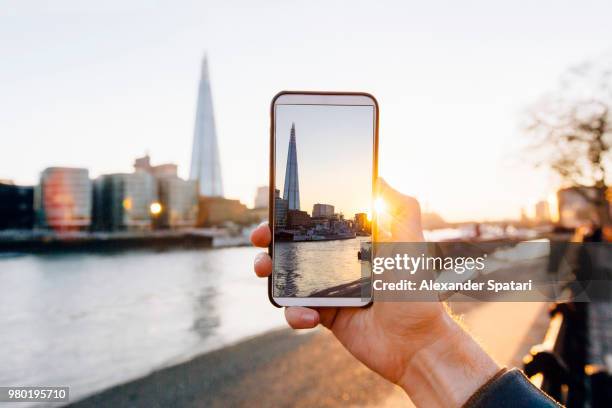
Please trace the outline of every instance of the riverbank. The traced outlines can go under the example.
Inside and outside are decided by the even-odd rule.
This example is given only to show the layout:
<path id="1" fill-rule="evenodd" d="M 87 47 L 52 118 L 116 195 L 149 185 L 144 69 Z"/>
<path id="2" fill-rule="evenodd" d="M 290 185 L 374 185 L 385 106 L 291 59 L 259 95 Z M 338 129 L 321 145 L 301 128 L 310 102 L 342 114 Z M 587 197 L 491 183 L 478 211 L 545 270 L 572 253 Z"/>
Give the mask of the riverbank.
<path id="1" fill-rule="evenodd" d="M 232 231 L 220 228 L 192 228 L 179 230 L 128 231 L 106 232 L 84 231 L 76 231 L 58 232 L 46 230 L 26 230 L 0 231 L 0 253 L 67 253 L 90 252 L 113 252 L 139 249 L 147 249 L 156 250 L 217 248 L 250 246 L 249 235 L 251 230 L 248 228 L 241 231 Z"/>
<path id="2" fill-rule="evenodd" d="M 412 406 L 403 392 L 368 369 L 356 360 L 324 329 L 298 333 L 283 328 L 195 358 L 188 362 L 154 372 L 146 377 L 117 386 L 75 403 L 71 406 L 80 408 L 103 406 L 123 407 L 144 406 L 151 407 L 174 406 L 201 407 L 251 406 L 255 403 L 259 406 L 331 407 L 341 405 L 364 406 Z M 542 303 L 462 303 L 453 308 L 459 313 L 465 313 L 465 322 L 483 345 L 501 364 L 512 366 L 520 365 L 521 358 L 529 347 L 542 338 L 547 322 L 546 305 Z M 501 326 L 493 322 L 505 322 Z"/>
<path id="3" fill-rule="evenodd" d="M 215 235 L 209 232 L 195 229 L 189 230 L 162 230 L 158 231 L 92 232 L 86 231 L 64 232 L 57 232 L 44 230 L 22 231 L 6 231 L 0 235 L 0 252 L 35 253 L 74 252 L 91 252 L 120 251 L 136 249 L 145 249 L 161 250 L 175 248 L 212 248 Z"/>

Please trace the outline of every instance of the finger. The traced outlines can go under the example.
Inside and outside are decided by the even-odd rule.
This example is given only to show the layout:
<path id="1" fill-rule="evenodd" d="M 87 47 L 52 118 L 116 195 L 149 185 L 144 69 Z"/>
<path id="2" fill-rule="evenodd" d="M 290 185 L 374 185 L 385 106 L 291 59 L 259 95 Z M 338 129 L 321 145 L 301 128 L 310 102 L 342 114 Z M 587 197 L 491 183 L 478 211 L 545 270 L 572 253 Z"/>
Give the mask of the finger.
<path id="1" fill-rule="evenodd" d="M 269 226 L 267 222 L 264 222 L 257 227 L 251 234 L 251 241 L 254 246 L 265 248 L 270 244 L 271 240 L 271 234 Z"/>
<path id="2" fill-rule="evenodd" d="M 319 313 L 315 310 L 304 307 L 289 307 L 285 309 L 285 316 L 288 323 L 293 329 L 304 329 L 316 327 L 319 323 Z"/>
<path id="3" fill-rule="evenodd" d="M 263 252 L 256 255 L 254 262 L 254 271 L 258 277 L 266 277 L 270 275 L 272 271 L 272 261 L 270 256 L 267 253 Z"/>
<path id="4" fill-rule="evenodd" d="M 328 329 L 331 329 L 335 321 L 339 309 L 335 307 L 329 308 L 318 308 L 320 323 Z"/>

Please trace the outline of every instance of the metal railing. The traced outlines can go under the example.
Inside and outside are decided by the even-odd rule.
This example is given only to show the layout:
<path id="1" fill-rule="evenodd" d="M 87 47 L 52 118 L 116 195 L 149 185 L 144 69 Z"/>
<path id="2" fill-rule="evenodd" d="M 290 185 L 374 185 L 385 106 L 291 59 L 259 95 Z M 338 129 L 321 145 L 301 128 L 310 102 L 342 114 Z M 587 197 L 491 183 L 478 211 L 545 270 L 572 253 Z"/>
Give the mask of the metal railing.
<path id="1" fill-rule="evenodd" d="M 564 404 L 568 403 L 570 391 L 570 386 L 575 385 L 570 373 L 570 369 L 563 357 L 566 353 L 566 339 L 569 322 L 567 315 L 569 309 L 565 303 L 554 305 L 550 312 L 551 319 L 543 341 L 539 344 L 532 347 L 528 355 L 523 358 L 524 368 L 524 372 L 530 379 L 532 383 L 556 400 Z"/>

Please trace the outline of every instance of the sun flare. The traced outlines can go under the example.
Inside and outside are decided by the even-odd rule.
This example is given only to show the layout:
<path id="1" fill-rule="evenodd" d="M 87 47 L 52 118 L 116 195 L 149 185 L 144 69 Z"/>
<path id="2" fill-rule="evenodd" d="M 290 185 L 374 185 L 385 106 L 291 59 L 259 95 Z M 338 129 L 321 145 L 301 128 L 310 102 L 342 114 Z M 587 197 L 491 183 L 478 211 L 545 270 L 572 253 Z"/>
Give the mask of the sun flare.
<path id="1" fill-rule="evenodd" d="M 383 199 L 382 197 L 377 197 L 374 201 L 374 212 L 377 214 L 381 214 L 385 212 L 387 208 L 387 204 L 386 203 Z"/>

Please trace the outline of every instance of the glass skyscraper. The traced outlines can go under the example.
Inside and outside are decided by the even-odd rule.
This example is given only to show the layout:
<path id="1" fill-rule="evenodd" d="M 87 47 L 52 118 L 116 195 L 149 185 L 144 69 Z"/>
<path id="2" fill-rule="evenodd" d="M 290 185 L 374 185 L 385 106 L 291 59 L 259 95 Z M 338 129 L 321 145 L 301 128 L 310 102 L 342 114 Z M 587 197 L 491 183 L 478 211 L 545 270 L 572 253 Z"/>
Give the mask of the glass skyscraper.
<path id="1" fill-rule="evenodd" d="M 210 86 L 207 60 L 205 55 L 202 65 L 201 77 L 199 87 L 194 133 L 190 174 L 190 179 L 197 181 L 200 195 L 205 196 L 223 196 L 223 190 L 218 147 L 213 111 L 211 90 Z"/>
<path id="2" fill-rule="evenodd" d="M 288 210 L 300 210 L 299 184 L 298 173 L 297 151 L 296 142 L 295 125 L 293 122 L 290 133 L 290 139 L 289 143 L 285 176 L 284 185 L 283 199 L 288 201 Z"/>

